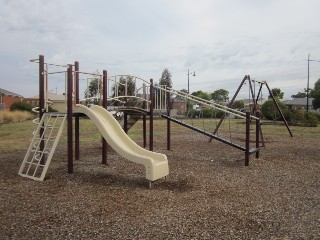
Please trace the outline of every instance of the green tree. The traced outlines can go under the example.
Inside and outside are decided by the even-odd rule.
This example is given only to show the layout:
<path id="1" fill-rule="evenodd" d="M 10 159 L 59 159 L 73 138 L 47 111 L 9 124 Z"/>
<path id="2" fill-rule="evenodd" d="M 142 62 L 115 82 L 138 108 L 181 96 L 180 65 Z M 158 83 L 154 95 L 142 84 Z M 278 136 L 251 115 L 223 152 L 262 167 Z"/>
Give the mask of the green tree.
<path id="1" fill-rule="evenodd" d="M 314 109 L 316 109 L 320 108 L 320 79 L 318 79 L 315 84 L 314 87 L 314 88 L 311 92 L 311 97 L 315 98 L 314 99 L 312 103 Z"/>
<path id="2" fill-rule="evenodd" d="M 165 86 L 169 88 L 172 88 L 172 76 L 168 69 L 166 68 L 165 68 L 162 73 L 160 80 L 159 78 L 159 83 L 160 87 L 163 86 Z M 169 109 L 172 109 L 173 101 L 173 94 L 170 94 L 169 99 L 167 100 L 169 104 Z M 165 94 L 161 94 L 159 91 L 154 93 L 157 94 L 158 98 L 160 98 L 160 94 L 162 96 L 162 100 L 163 102 L 166 97 Z"/>
<path id="3" fill-rule="evenodd" d="M 166 68 L 165 68 L 162 73 L 161 78 L 159 80 L 159 85 L 164 85 L 170 88 L 172 88 L 172 76 L 168 69 Z"/>
<path id="4" fill-rule="evenodd" d="M 282 120 L 281 117 L 281 115 L 278 110 L 273 100 L 271 99 L 269 99 L 262 105 L 261 109 L 262 117 L 263 117 L 269 120 L 274 120 L 274 121 L 278 120 Z M 289 118 L 289 112 L 286 105 L 277 99 L 276 98 L 277 103 L 285 117 L 285 118 Z"/>
<path id="5" fill-rule="evenodd" d="M 117 90 L 113 84 L 112 91 L 112 95 L 113 97 L 118 96 L 134 96 L 135 94 L 135 82 L 133 79 L 133 77 L 128 75 L 129 76 L 121 76 L 118 83 Z M 133 106 L 136 104 L 137 100 L 128 98 L 128 104 L 129 106 Z M 118 99 L 121 101 L 123 101 L 126 99 L 122 98 Z M 119 102 L 115 102 L 115 105 L 119 105 Z M 127 90 L 127 95 L 125 95 L 126 93 L 126 88 Z"/>
<path id="6" fill-rule="evenodd" d="M 89 84 L 87 89 L 86 89 L 84 93 L 85 97 L 85 98 L 98 97 L 99 90 L 99 86 L 100 80 L 99 78 L 93 78 L 95 79 L 91 80 Z"/>
<path id="7" fill-rule="evenodd" d="M 275 97 L 273 98 L 279 99 L 283 99 L 284 94 L 281 90 L 280 88 L 275 88 L 271 89 L 272 95 Z M 271 99 L 271 95 L 269 95 L 268 98 Z"/>
<path id="8" fill-rule="evenodd" d="M 215 101 L 216 102 L 225 102 L 229 100 L 229 96 L 228 98 L 229 92 L 227 90 L 223 89 L 218 89 L 220 90 L 217 90 L 212 93 L 211 94 L 211 99 Z"/>
<path id="9" fill-rule="evenodd" d="M 235 100 L 231 106 L 231 108 L 236 109 L 243 109 L 244 107 L 244 101 L 242 100 Z"/>
<path id="10" fill-rule="evenodd" d="M 195 92 L 191 92 L 193 93 L 190 95 L 195 96 L 206 100 L 210 100 L 210 94 L 206 92 L 199 90 Z"/>
<path id="11" fill-rule="evenodd" d="M 307 96 L 306 93 L 302 92 L 298 92 L 298 93 L 291 96 L 293 98 L 305 98 Z"/>

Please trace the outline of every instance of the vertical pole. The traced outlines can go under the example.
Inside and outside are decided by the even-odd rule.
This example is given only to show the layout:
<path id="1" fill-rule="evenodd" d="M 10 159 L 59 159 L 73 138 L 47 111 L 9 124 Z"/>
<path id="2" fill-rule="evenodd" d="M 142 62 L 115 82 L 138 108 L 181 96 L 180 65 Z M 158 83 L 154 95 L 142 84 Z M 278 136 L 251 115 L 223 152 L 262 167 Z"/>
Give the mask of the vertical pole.
<path id="1" fill-rule="evenodd" d="M 246 142 L 245 147 L 246 145 L 245 156 L 245 166 L 248 166 L 249 164 L 249 156 L 250 140 L 250 113 L 248 110 L 246 113 Z"/>
<path id="2" fill-rule="evenodd" d="M 143 147 L 146 148 L 146 116 L 144 113 L 143 118 Z M 143 99 L 146 100 L 146 86 L 144 82 L 143 85 Z M 146 109 L 146 101 L 143 101 L 143 109 Z"/>
<path id="3" fill-rule="evenodd" d="M 128 115 L 125 111 L 124 113 L 124 130 L 127 135 L 128 132 Z"/>
<path id="4" fill-rule="evenodd" d="M 73 86 L 72 65 L 69 65 L 67 72 L 68 72 L 67 83 L 68 81 L 67 98 L 67 120 L 68 130 L 67 128 L 68 136 L 68 173 L 73 173 L 73 126 L 72 119 L 73 121 L 72 110 L 72 102 L 73 98 L 72 94 L 73 90 Z"/>
<path id="5" fill-rule="evenodd" d="M 108 89 L 107 75 L 107 71 L 105 69 L 103 72 L 103 89 L 102 93 L 103 97 L 102 104 L 103 108 L 107 109 L 107 101 L 108 93 L 107 89 Z M 103 137 L 102 142 L 102 164 L 107 164 L 107 143 L 105 139 Z M 100 98 L 101 100 L 101 97 Z"/>
<path id="6" fill-rule="evenodd" d="M 189 68 L 188 71 L 188 94 L 190 94 L 189 89 Z"/>
<path id="7" fill-rule="evenodd" d="M 79 134 L 80 128 L 79 117 L 77 114 L 75 117 L 75 159 L 78 160 L 80 159 L 80 139 Z M 79 104 L 79 67 L 79 63 L 77 60 L 75 63 L 75 98 L 76 104 Z"/>
<path id="8" fill-rule="evenodd" d="M 308 68 L 307 83 L 307 90 L 306 88 L 307 96 L 307 107 L 306 105 L 307 109 L 306 110 L 308 113 L 309 109 L 309 68 L 310 58 L 310 54 L 308 54 L 308 61 L 307 59 L 308 63 Z"/>
<path id="9" fill-rule="evenodd" d="M 44 113 L 45 103 L 45 95 L 44 97 L 45 92 L 45 88 L 44 81 L 45 83 L 44 67 L 45 63 L 44 62 L 44 57 L 43 55 L 39 55 L 39 120 L 40 122 Z M 39 133 L 39 136 L 41 140 L 40 143 L 40 151 L 43 151 L 44 149 L 44 141 L 42 138 L 43 132 L 44 132 L 44 128 L 41 126 Z M 41 159 L 41 164 L 44 164 L 46 160 L 43 156 Z"/>
<path id="10" fill-rule="evenodd" d="M 171 122 L 167 117 L 167 150 L 170 150 L 171 146 Z M 170 117 L 170 93 L 168 92 L 166 93 L 167 97 L 167 116 Z"/>
<path id="11" fill-rule="evenodd" d="M 256 113 L 256 118 L 257 116 L 258 120 L 256 120 L 256 131 L 255 129 L 256 133 L 256 149 L 258 150 L 260 146 L 260 135 L 259 137 L 260 129 L 260 112 L 257 108 Z M 256 154 L 256 158 L 259 158 L 259 151 L 257 151 Z"/>
<path id="12" fill-rule="evenodd" d="M 154 100 L 154 92 L 153 79 L 150 79 L 150 94 L 149 92 L 150 96 L 150 117 L 149 115 L 150 121 L 150 127 L 149 132 L 150 130 L 149 139 L 150 137 L 149 143 L 150 141 L 149 146 L 149 150 L 152 151 L 153 151 L 153 116 Z"/>

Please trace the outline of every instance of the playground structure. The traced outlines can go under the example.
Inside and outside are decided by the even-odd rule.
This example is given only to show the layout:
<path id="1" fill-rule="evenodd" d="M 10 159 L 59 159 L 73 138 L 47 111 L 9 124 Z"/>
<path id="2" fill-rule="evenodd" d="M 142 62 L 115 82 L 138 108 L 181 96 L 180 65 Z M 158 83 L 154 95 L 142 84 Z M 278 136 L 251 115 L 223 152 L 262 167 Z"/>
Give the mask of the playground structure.
<path id="1" fill-rule="evenodd" d="M 134 83 L 134 90 L 129 94 L 128 88 L 127 75 L 120 75 L 108 77 L 106 69 L 102 74 L 79 71 L 79 61 L 72 64 L 62 65 L 49 63 L 45 63 L 44 56 L 40 55 L 38 59 L 31 60 L 39 64 L 39 117 L 39 126 L 30 145 L 28 151 L 19 171 L 19 175 L 42 181 L 44 178 L 60 136 L 65 120 L 67 120 L 68 154 L 68 172 L 73 174 L 73 160 L 80 160 L 80 145 L 79 132 L 80 128 L 79 113 L 84 113 L 94 122 L 103 136 L 102 145 L 102 163 L 107 165 L 107 143 L 121 155 L 131 161 L 144 165 L 146 170 L 146 178 L 151 186 L 153 181 L 165 177 L 169 174 L 168 160 L 165 155 L 153 152 L 153 120 L 155 112 L 167 120 L 167 150 L 171 149 L 171 135 L 170 124 L 173 122 L 210 138 L 210 140 L 214 139 L 244 152 L 245 158 L 245 166 L 249 166 L 249 157 L 252 153 L 259 159 L 261 130 L 260 113 L 258 107 L 253 111 L 242 112 L 227 106 L 208 101 L 164 86 L 154 86 L 153 80 L 147 81 L 134 76 L 130 76 Z M 172 95 L 178 96 L 188 101 L 192 101 L 206 107 L 218 110 L 224 113 L 245 121 L 244 146 L 217 135 L 216 131 L 212 133 L 186 123 L 170 116 L 170 99 Z M 66 90 L 66 101 L 67 109 L 66 113 L 45 113 L 50 102 L 46 95 L 48 88 L 48 75 L 60 73 L 65 74 Z M 89 99 L 80 100 L 79 87 L 80 76 L 91 76 L 84 79 L 99 78 L 99 97 L 100 107 L 93 105 L 89 108 L 80 104 L 80 102 L 85 102 Z M 135 122 L 142 117 L 143 123 L 143 148 L 134 143 L 126 134 L 130 127 L 130 117 Z M 123 131 L 119 124 L 107 110 L 109 108 L 123 113 Z M 253 122 L 255 127 L 254 138 L 254 147 L 250 146 L 251 137 L 250 128 Z M 62 71 L 50 72 L 47 67 L 51 65 L 66 68 Z M 147 116 L 149 120 L 149 151 L 145 149 L 147 145 Z M 246 78 L 250 81 L 250 77 L 245 76 L 241 86 Z M 126 80 L 121 82 L 121 78 Z M 122 91 L 118 90 L 122 87 Z"/>

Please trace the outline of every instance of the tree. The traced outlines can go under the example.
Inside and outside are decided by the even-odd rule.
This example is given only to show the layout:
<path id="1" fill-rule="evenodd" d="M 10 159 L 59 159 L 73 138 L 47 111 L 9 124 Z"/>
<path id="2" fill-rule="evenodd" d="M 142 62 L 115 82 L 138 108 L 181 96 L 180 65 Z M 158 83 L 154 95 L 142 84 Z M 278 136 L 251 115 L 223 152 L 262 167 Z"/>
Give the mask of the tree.
<path id="1" fill-rule="evenodd" d="M 199 90 L 195 92 L 192 92 L 191 95 L 194 96 L 207 100 L 210 100 L 210 94 L 206 92 L 204 92 L 200 90 Z"/>
<path id="2" fill-rule="evenodd" d="M 134 96 L 135 94 L 135 82 L 133 79 L 133 77 L 128 75 L 129 76 L 121 76 L 120 78 L 116 89 L 115 85 L 113 85 L 112 89 L 113 95 L 112 95 L 113 97 L 118 96 Z M 136 100 L 131 99 L 127 99 L 129 100 L 129 104 L 128 105 L 132 106 L 136 104 Z M 126 100 L 123 98 L 118 100 L 123 101 Z M 120 104 L 116 102 L 115 105 L 119 105 Z M 126 95 L 126 91 L 127 89 L 127 93 Z"/>
<path id="3" fill-rule="evenodd" d="M 284 94 L 285 93 L 281 92 L 280 88 L 273 88 L 272 90 L 271 88 L 272 96 L 273 94 L 274 98 L 279 99 L 283 99 Z M 271 99 L 271 95 L 269 95 L 268 98 Z"/>
<path id="4" fill-rule="evenodd" d="M 306 93 L 302 92 L 298 92 L 298 93 L 291 96 L 293 98 L 305 98 L 307 96 Z"/>
<path id="5" fill-rule="evenodd" d="M 228 98 L 229 92 L 227 90 L 223 89 L 218 89 L 220 90 L 217 90 L 212 93 L 211 94 L 211 99 L 215 101 L 216 102 L 225 102 L 229 100 L 229 96 Z"/>
<path id="6" fill-rule="evenodd" d="M 172 88 L 172 79 L 171 81 L 172 76 L 168 69 L 166 68 L 165 68 L 162 73 L 160 80 L 159 78 L 159 83 L 160 87 L 165 86 L 168 88 Z M 169 102 L 169 109 L 172 109 L 173 101 L 173 94 L 170 94 L 170 96 L 168 100 Z M 165 98 L 164 94 L 161 94 L 162 98 L 162 100 L 163 102 Z M 158 98 L 160 94 L 160 92 L 159 91 L 158 94 Z M 156 93 L 157 95 L 157 92 Z"/>
<path id="7" fill-rule="evenodd" d="M 236 100 L 236 102 L 235 100 L 231 106 L 231 108 L 236 109 L 243 109 L 244 107 L 244 101 L 242 100 Z"/>
<path id="8" fill-rule="evenodd" d="M 165 68 L 162 73 L 161 78 L 159 80 L 159 85 L 164 85 L 170 88 L 172 88 L 172 82 L 171 78 L 172 76 L 168 69 L 166 68 Z"/>
<path id="9" fill-rule="evenodd" d="M 315 84 L 314 87 L 314 88 L 311 92 L 311 97 L 315 98 L 314 99 L 312 103 L 314 109 L 316 109 L 320 108 L 320 79 L 318 79 Z"/>
<path id="10" fill-rule="evenodd" d="M 88 88 L 86 89 L 84 93 L 85 97 L 85 98 L 98 97 L 99 89 L 99 80 L 101 79 L 97 78 L 94 78 L 94 79 L 90 81 Z"/>
<path id="11" fill-rule="evenodd" d="M 275 120 L 273 121 L 280 120 L 281 120 L 281 115 L 278 110 L 273 100 L 272 99 L 268 99 L 262 106 L 261 109 L 262 117 L 263 117 L 269 120 Z M 285 117 L 287 118 L 289 113 L 288 109 L 287 111 L 287 106 L 283 103 L 276 99 L 277 103 Z"/>

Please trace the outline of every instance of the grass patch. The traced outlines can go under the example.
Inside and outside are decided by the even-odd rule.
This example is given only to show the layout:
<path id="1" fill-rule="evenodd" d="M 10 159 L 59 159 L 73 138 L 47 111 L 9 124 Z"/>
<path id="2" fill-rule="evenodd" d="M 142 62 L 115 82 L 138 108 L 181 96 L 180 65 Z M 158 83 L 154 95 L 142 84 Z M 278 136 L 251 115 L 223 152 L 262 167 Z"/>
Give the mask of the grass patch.
<path id="1" fill-rule="evenodd" d="M 32 133 L 36 130 L 37 126 L 30 120 L 26 120 L 28 121 L 5 124 L 0 126 L 0 152 L 5 153 L 14 152 L 22 150 L 26 151 L 33 137 Z M 80 139 L 81 143 L 100 142 L 101 140 L 101 135 L 94 123 L 89 119 L 80 119 Z M 320 138 L 320 126 L 316 127 L 311 127 L 289 126 L 295 138 L 296 137 L 301 137 L 305 136 L 309 137 Z M 243 121 L 235 119 L 226 119 L 221 126 L 220 131 L 229 132 L 229 127 L 232 132 L 244 132 L 245 125 Z M 263 125 L 262 129 L 264 136 L 271 135 L 278 135 L 289 136 L 289 133 L 284 125 Z M 207 131 L 213 131 L 218 121 L 213 119 L 194 119 L 193 121 L 189 120 L 185 121 L 189 124 L 203 129 L 204 126 Z M 128 135 L 135 141 L 142 141 L 143 135 L 142 120 L 140 120 L 130 129 Z M 166 137 L 166 120 L 162 119 L 154 119 L 154 137 Z M 193 131 L 171 122 L 171 133 L 173 137 L 176 134 L 187 133 Z M 59 144 L 67 144 L 67 125 L 65 125 Z M 149 137 L 149 121 L 147 121 L 147 137 Z M 251 129 L 255 129 L 253 125 Z"/>

